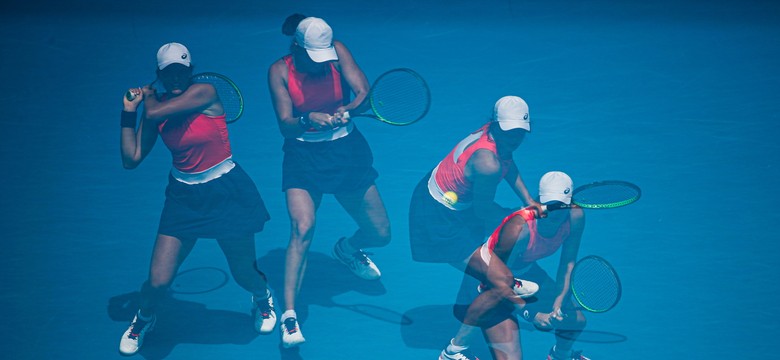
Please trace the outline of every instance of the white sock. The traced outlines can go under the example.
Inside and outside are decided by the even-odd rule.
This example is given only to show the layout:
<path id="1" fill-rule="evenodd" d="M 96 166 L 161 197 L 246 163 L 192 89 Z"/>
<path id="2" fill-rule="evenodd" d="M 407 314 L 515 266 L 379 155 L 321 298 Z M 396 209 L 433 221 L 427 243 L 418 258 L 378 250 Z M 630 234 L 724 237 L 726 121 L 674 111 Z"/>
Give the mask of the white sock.
<path id="1" fill-rule="evenodd" d="M 296 318 L 297 320 L 297 316 L 295 310 L 287 310 L 282 314 L 281 318 L 281 322 L 283 322 L 287 320 L 289 318 Z"/>

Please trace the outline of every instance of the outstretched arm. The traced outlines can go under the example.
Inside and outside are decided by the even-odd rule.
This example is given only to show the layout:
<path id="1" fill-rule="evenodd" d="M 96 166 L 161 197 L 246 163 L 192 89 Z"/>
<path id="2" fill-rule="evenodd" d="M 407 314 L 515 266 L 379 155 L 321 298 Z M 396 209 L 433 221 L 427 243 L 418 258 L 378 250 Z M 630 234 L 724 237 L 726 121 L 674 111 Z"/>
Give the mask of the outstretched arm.
<path id="1" fill-rule="evenodd" d="M 545 217 L 541 204 L 533 198 L 527 188 L 514 161 L 512 161 L 509 167 L 505 180 L 515 193 L 525 204 L 534 208 L 539 216 Z"/>
<path id="2" fill-rule="evenodd" d="M 556 282 L 559 294 L 555 299 L 553 306 L 553 313 L 557 315 L 558 320 L 561 320 L 559 311 L 561 309 L 563 302 L 567 297 L 569 292 L 572 272 L 577 259 L 585 223 L 584 212 L 580 207 L 575 207 L 570 210 L 571 225 L 570 223 L 570 234 L 568 238 L 564 240 L 557 272 Z"/>

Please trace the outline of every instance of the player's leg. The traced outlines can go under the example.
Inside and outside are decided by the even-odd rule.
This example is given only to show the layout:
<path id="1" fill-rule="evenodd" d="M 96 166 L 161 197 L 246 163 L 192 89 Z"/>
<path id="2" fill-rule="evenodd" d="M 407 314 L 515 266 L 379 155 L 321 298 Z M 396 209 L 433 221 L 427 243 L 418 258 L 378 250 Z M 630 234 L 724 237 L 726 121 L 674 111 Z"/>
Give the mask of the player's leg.
<path id="1" fill-rule="evenodd" d="M 237 284 L 252 294 L 253 314 L 255 321 L 255 330 L 263 334 L 271 333 L 276 324 L 276 315 L 272 298 L 265 275 L 257 269 L 255 244 L 253 234 L 234 236 L 216 239 L 225 256 L 232 274 Z"/>
<path id="2" fill-rule="evenodd" d="M 152 255 L 148 280 L 142 285 L 139 309 L 130 325 L 123 335 L 120 342 L 120 352 L 128 356 L 136 353 L 142 345 L 145 334 L 153 329 L 156 321 L 155 310 L 174 278 L 180 265 L 189 254 L 195 243 L 195 239 L 181 239 L 171 236 L 158 234 Z"/>
<path id="3" fill-rule="evenodd" d="M 494 360 L 522 360 L 522 349 L 520 343 L 520 337 L 519 326 L 516 318 L 509 313 L 506 319 L 493 326 L 488 327 L 483 330 L 483 334 L 491 352 Z"/>
<path id="4" fill-rule="evenodd" d="M 295 310 L 295 300 L 300 289 L 306 266 L 306 258 L 314 233 L 316 221 L 315 213 L 321 201 L 322 194 L 312 195 L 309 191 L 297 188 L 291 188 L 286 191 L 286 197 L 291 226 L 291 234 L 286 253 L 284 281 L 285 312 L 281 315 L 283 347 L 291 347 L 303 343 L 305 340 L 302 335 Z"/>
<path id="5" fill-rule="evenodd" d="M 381 272 L 373 262 L 361 249 L 369 247 L 382 247 L 388 245 L 391 238 L 389 217 L 376 185 L 372 184 L 364 190 L 336 194 L 336 199 L 356 222 L 359 228 L 350 238 L 342 238 L 334 247 L 334 255 L 361 278 L 370 280 L 377 279 L 381 276 Z"/>

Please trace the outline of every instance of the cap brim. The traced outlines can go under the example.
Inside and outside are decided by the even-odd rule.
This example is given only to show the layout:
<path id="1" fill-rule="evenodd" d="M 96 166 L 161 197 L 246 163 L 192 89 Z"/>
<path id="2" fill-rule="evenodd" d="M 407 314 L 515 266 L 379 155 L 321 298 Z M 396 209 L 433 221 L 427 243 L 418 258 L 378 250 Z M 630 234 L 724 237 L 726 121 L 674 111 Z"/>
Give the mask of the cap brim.
<path id="1" fill-rule="evenodd" d="M 499 120 L 498 122 L 500 127 L 502 131 L 507 131 L 520 128 L 530 132 L 530 122 L 523 120 Z"/>
<path id="2" fill-rule="evenodd" d="M 539 201 L 543 204 L 545 204 L 552 201 L 558 201 L 568 205 L 571 204 L 571 196 L 563 194 L 552 194 L 550 195 L 540 195 Z"/>
<path id="3" fill-rule="evenodd" d="M 306 49 L 309 56 L 313 61 L 319 63 L 327 61 L 338 60 L 338 56 L 336 52 L 334 47 L 323 49 Z"/>

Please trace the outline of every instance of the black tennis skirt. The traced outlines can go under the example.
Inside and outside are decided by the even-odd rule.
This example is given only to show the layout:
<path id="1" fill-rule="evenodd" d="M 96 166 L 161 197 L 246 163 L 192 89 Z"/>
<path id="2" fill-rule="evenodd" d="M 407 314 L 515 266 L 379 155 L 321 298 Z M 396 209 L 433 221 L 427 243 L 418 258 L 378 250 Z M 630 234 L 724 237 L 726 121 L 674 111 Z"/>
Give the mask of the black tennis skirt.
<path id="1" fill-rule="evenodd" d="M 285 139 L 283 147 L 284 154 L 283 167 L 282 192 L 292 188 L 298 188 L 324 194 L 333 194 L 358 191 L 368 189 L 375 181 L 379 173 L 374 169 L 372 152 L 365 138 L 355 127 L 349 135 L 332 141 L 312 142 L 299 141 L 295 139 Z"/>
<path id="2" fill-rule="evenodd" d="M 244 236 L 262 231 L 270 216 L 259 193 L 255 184 L 237 163 L 232 170 L 218 178 L 205 183 L 191 185 L 180 182 L 170 175 L 165 194 L 166 198 L 157 233 L 182 238 L 226 238 L 234 236 Z"/>
<path id="3" fill-rule="evenodd" d="M 409 218 L 410 243 L 413 260 L 422 262 L 448 263 L 465 261 L 485 241 L 486 231 L 484 222 L 477 217 L 472 208 L 460 211 L 451 210 L 438 202 L 430 195 L 427 184 L 430 172 L 419 183 L 413 193 L 410 206 Z"/>

